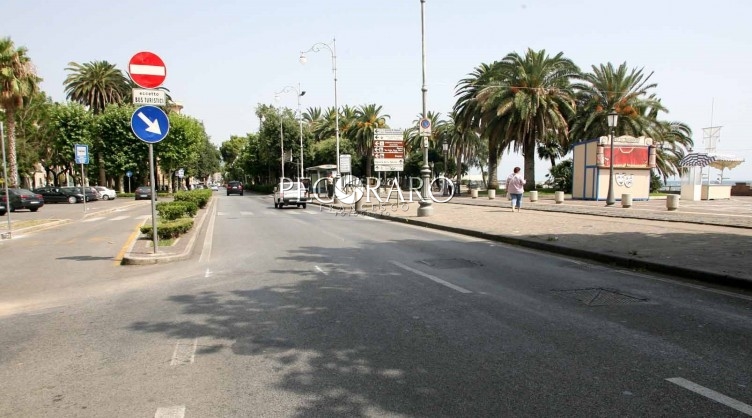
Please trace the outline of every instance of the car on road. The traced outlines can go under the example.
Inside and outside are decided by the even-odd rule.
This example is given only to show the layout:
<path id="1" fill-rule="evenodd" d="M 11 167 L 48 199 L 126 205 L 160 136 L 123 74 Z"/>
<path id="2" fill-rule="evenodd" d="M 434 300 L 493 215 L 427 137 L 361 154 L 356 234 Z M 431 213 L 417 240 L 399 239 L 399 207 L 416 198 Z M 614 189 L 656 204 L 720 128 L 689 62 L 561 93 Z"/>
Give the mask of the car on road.
<path id="1" fill-rule="evenodd" d="M 7 203 L 5 194 L 0 195 L 0 201 L 6 203 L 7 207 L 7 211 L 14 212 L 19 209 L 27 209 L 33 212 L 35 212 L 44 205 L 44 199 L 42 195 L 33 192 L 27 189 L 17 188 L 13 189 L 8 189 L 10 199 Z"/>
<path id="2" fill-rule="evenodd" d="M 99 196 L 97 192 L 91 187 L 84 187 L 84 191 L 86 195 L 86 202 L 98 200 Z M 60 188 L 63 189 L 69 193 L 73 193 L 76 194 L 81 195 L 83 189 L 79 186 L 66 186 Z"/>
<path id="3" fill-rule="evenodd" d="M 103 186 L 96 186 L 93 188 L 98 191 L 100 195 L 102 200 L 111 200 L 116 198 L 118 193 L 114 190 Z"/>
<path id="4" fill-rule="evenodd" d="M 152 196 L 152 188 L 148 186 L 139 186 L 135 191 L 135 200 L 151 200 Z M 158 200 L 157 196 L 155 194 L 155 200 Z"/>
<path id="5" fill-rule="evenodd" d="M 301 182 L 282 182 L 274 188 L 274 204 L 275 208 L 281 209 L 286 205 L 295 205 L 299 208 L 302 206 L 305 210 L 308 200 L 308 191 L 305 185 Z"/>
<path id="6" fill-rule="evenodd" d="M 210 187 L 211 190 L 214 191 L 218 191 L 219 189 L 218 185 L 214 184 L 213 183 Z"/>
<path id="7" fill-rule="evenodd" d="M 60 187 L 49 186 L 33 189 L 32 191 L 43 196 L 45 203 L 69 203 L 71 204 L 83 202 L 83 195 L 80 189 L 73 189 L 65 187 Z"/>
<path id="8" fill-rule="evenodd" d="M 6 205 L 4 202 L 0 201 L 0 216 L 2 216 L 6 214 L 7 210 Z"/>
<path id="9" fill-rule="evenodd" d="M 238 194 L 242 196 L 243 196 L 244 192 L 243 191 L 243 186 L 241 182 L 237 181 L 230 181 L 227 185 L 227 197 L 231 194 Z"/>

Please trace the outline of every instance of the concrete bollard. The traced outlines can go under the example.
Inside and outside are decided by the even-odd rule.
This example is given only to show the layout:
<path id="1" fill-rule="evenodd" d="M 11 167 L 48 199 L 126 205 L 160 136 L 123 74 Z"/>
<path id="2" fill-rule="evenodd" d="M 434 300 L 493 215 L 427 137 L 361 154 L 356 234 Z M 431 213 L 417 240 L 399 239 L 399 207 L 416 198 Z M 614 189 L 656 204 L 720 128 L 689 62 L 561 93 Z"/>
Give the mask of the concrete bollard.
<path id="1" fill-rule="evenodd" d="M 562 191 L 556 191 L 555 194 L 555 202 L 556 204 L 560 204 L 564 202 L 564 192 Z"/>
<path id="2" fill-rule="evenodd" d="M 680 195 L 672 194 L 668 194 L 666 200 L 666 204 L 667 210 L 672 211 L 677 210 L 679 205 L 679 203 Z"/>
<path id="3" fill-rule="evenodd" d="M 632 195 L 630 194 L 622 194 L 621 199 L 621 203 L 623 208 L 630 208 L 632 205 Z"/>
<path id="4" fill-rule="evenodd" d="M 537 202 L 538 200 L 538 191 L 530 191 L 529 197 L 531 202 Z"/>
<path id="5" fill-rule="evenodd" d="M 491 199 L 495 199 L 496 191 L 496 189 L 488 189 L 488 198 Z"/>
<path id="6" fill-rule="evenodd" d="M 478 197 L 478 190 L 476 189 L 470 189 L 470 193 L 471 197 L 472 198 L 474 199 Z"/>

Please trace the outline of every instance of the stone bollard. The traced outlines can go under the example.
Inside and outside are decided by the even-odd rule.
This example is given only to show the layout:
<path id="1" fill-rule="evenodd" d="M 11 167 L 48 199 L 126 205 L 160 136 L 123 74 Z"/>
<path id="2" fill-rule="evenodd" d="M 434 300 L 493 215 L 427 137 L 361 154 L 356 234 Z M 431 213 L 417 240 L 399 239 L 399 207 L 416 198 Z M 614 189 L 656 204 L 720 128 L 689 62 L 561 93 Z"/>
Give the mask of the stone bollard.
<path id="1" fill-rule="evenodd" d="M 488 189 L 488 198 L 491 199 L 495 199 L 496 191 L 496 189 Z"/>
<path id="2" fill-rule="evenodd" d="M 632 195 L 630 194 L 622 194 L 621 199 L 621 203 L 623 208 L 630 208 L 632 205 Z"/>
<path id="3" fill-rule="evenodd" d="M 530 191 L 529 197 L 531 202 L 537 202 L 538 200 L 538 191 Z"/>
<path id="4" fill-rule="evenodd" d="M 366 201 L 365 196 L 362 197 L 356 201 L 354 207 L 356 212 L 358 212 L 362 211 L 363 202 L 365 199 Z"/>
<path id="5" fill-rule="evenodd" d="M 562 191 L 556 191 L 555 194 L 555 202 L 556 204 L 560 204 L 564 202 L 564 192 Z"/>
<path id="6" fill-rule="evenodd" d="M 472 198 L 474 199 L 478 197 L 478 190 L 476 189 L 470 189 L 470 193 L 471 197 Z"/>
<path id="7" fill-rule="evenodd" d="M 679 203 L 680 195 L 672 194 L 670 194 L 666 196 L 666 204 L 667 210 L 672 211 L 677 210 L 679 205 Z"/>

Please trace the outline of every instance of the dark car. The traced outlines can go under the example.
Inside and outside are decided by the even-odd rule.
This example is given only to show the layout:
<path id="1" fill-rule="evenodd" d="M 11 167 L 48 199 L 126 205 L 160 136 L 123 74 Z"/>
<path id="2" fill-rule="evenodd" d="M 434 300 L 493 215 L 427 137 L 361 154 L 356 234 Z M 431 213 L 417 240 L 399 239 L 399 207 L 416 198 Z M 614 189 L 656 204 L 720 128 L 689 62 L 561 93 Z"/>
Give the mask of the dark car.
<path id="1" fill-rule="evenodd" d="M 135 200 L 151 200 L 152 196 L 152 191 L 151 187 L 147 186 L 139 186 L 135 191 Z M 157 198 L 155 195 L 155 200 L 157 200 Z"/>
<path id="2" fill-rule="evenodd" d="M 237 181 L 230 181 L 227 185 L 227 195 L 234 194 L 238 194 L 242 196 L 243 196 L 244 192 L 243 191 L 243 186 L 241 182 Z"/>
<path id="3" fill-rule="evenodd" d="M 97 200 L 99 200 L 99 196 L 97 192 L 91 187 L 83 187 L 86 195 L 86 202 Z M 66 192 L 81 195 L 82 191 L 81 186 L 67 186 L 65 187 L 61 187 L 62 190 L 63 188 Z"/>
<path id="4" fill-rule="evenodd" d="M 83 202 L 83 195 L 80 189 L 74 190 L 64 187 L 51 187 L 45 187 L 34 189 L 33 192 L 43 196 L 45 203 L 78 203 Z"/>
<path id="5" fill-rule="evenodd" d="M 44 205 L 44 200 L 42 196 L 27 189 L 16 188 L 14 189 L 8 189 L 10 200 L 10 202 L 6 202 L 6 197 L 4 193 L 0 197 L 0 201 L 7 203 L 7 210 L 13 212 L 19 209 L 28 209 L 32 212 L 35 212 Z"/>
<path id="6" fill-rule="evenodd" d="M 5 215 L 7 211 L 6 204 L 2 201 L 0 201 L 0 216 L 1 216 Z"/>

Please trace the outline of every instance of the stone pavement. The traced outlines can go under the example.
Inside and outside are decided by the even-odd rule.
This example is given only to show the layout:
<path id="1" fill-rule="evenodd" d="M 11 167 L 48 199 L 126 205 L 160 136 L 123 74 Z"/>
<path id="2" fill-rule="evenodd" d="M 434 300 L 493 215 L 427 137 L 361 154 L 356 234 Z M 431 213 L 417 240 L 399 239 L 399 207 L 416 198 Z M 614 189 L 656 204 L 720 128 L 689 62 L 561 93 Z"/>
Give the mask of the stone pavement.
<path id="1" fill-rule="evenodd" d="M 619 202 L 608 208 L 604 202 L 566 200 L 560 204 L 555 203 L 552 196 L 531 203 L 526 196 L 521 213 L 512 212 L 504 195 L 491 200 L 486 197 L 474 199 L 467 196 L 453 197 L 449 203 L 434 203 L 432 216 L 418 218 L 417 203 L 402 205 L 365 205 L 360 213 L 355 213 L 348 208 L 329 208 L 340 216 L 371 216 L 493 240 L 627 267 L 674 275 L 709 283 L 746 287 L 752 286 L 752 197 L 734 197 L 729 200 L 690 202 L 681 202 L 677 211 L 667 211 L 665 200 L 634 201 L 632 208 L 623 208 Z M 217 199 L 212 199 L 212 204 L 198 214 L 195 227 L 173 247 L 161 248 L 156 255 L 144 240 L 137 240 L 124 259 L 125 264 L 148 264 L 186 259 L 197 255 L 192 251 Z"/>

